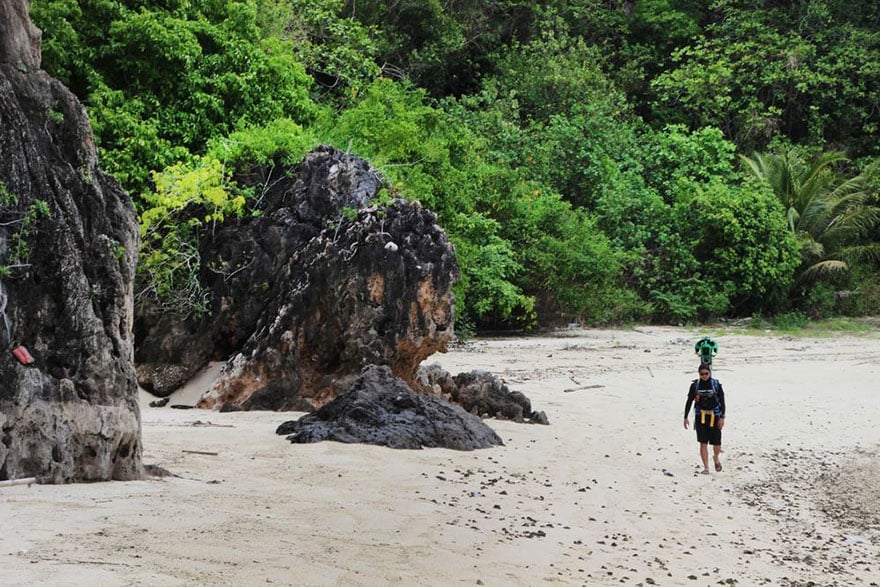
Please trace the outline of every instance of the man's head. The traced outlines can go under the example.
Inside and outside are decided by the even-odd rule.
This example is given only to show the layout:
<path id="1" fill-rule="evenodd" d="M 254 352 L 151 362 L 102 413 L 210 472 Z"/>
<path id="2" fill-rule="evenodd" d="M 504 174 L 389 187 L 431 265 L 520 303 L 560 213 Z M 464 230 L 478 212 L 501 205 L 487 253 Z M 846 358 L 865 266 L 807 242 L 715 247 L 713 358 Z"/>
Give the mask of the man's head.
<path id="1" fill-rule="evenodd" d="M 701 379 L 707 379 L 710 375 L 711 372 L 710 367 L 704 363 L 699 365 L 698 372 Z"/>

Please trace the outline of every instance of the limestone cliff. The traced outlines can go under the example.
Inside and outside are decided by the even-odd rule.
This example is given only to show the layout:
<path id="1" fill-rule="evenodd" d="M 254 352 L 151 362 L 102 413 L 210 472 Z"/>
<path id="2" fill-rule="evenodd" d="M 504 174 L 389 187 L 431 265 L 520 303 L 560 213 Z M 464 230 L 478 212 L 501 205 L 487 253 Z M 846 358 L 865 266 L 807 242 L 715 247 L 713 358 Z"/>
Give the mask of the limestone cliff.
<path id="1" fill-rule="evenodd" d="M 143 474 L 137 389 L 133 363 L 132 288 L 138 243 L 137 223 L 131 201 L 116 182 L 99 169 L 93 137 L 85 111 L 73 94 L 39 68 L 39 33 L 29 21 L 26 0 L 4 0 L 0 5 L 0 480 L 35 476 L 45 483 L 138 478 Z"/>

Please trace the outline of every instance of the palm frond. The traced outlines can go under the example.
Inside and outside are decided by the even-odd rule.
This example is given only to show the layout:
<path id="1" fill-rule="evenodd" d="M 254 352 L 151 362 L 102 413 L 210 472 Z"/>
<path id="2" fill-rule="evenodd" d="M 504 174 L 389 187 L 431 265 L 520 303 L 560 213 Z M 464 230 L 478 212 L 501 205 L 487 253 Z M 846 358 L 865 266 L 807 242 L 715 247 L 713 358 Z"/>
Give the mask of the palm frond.
<path id="1" fill-rule="evenodd" d="M 813 281 L 829 275 L 843 272 L 849 269 L 849 265 L 845 261 L 830 259 L 817 262 L 809 266 L 800 273 L 798 279 L 802 281 Z"/>
<path id="2" fill-rule="evenodd" d="M 846 247 L 840 251 L 840 256 L 849 260 L 854 263 L 859 262 L 880 262 L 880 243 L 869 243 L 871 244 Z"/>

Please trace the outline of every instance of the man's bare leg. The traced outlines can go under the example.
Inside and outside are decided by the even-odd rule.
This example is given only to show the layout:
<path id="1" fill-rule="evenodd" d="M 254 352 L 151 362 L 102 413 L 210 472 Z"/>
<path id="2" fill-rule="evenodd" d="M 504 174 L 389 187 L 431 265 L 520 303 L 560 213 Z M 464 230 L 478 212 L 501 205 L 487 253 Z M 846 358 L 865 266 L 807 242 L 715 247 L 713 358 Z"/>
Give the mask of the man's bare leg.
<path id="1" fill-rule="evenodd" d="M 715 470 L 720 472 L 722 470 L 722 466 L 720 461 L 721 445 L 713 445 L 714 456 L 714 460 Z"/>
<path id="2" fill-rule="evenodd" d="M 702 474 L 709 474 L 708 461 L 708 447 L 706 443 L 700 443 L 700 456 L 702 461 L 703 467 Z"/>

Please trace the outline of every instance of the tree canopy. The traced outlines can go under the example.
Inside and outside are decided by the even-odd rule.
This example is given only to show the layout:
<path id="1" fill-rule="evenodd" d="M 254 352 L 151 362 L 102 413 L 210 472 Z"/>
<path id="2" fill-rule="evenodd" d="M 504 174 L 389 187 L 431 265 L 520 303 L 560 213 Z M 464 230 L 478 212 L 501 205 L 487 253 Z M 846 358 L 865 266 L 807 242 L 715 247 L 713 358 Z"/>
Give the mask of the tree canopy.
<path id="1" fill-rule="evenodd" d="M 638 320 L 687 322 L 727 316 L 800 312 L 811 316 L 880 310 L 878 262 L 880 162 L 880 15 L 870 0 L 683 0 L 565 0 L 548 4 L 511 0 L 437 2 L 432 0 L 31 0 L 32 19 L 43 31 L 43 67 L 78 94 L 91 116 L 102 165 L 131 192 L 141 218 L 143 238 L 138 289 L 179 313 L 205 311 L 192 268 L 200 231 L 218 218 L 251 213 L 255 192 L 231 181 L 236 170 L 254 164 L 298 161 L 309 148 L 324 142 L 359 154 L 381 170 L 387 182 L 383 195 L 416 199 L 435 211 L 456 247 L 462 271 L 456 288 L 459 324 L 467 328 L 528 328 L 573 320 L 592 324 Z"/>

